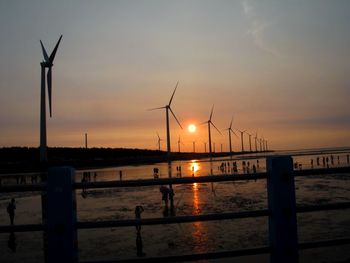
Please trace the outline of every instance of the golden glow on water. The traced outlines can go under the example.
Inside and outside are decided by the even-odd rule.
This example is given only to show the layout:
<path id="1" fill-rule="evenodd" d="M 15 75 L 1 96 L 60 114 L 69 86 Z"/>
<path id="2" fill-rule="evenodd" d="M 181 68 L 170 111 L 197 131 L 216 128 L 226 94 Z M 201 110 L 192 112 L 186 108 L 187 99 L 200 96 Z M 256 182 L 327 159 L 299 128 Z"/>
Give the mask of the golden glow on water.
<path id="1" fill-rule="evenodd" d="M 208 239 L 207 234 L 207 230 L 204 226 L 203 222 L 194 222 L 193 225 L 192 235 L 193 243 L 192 241 L 193 247 L 193 252 L 198 253 L 208 252 L 206 247 Z M 200 201 L 199 184 L 195 183 L 193 183 L 193 188 L 192 186 L 193 194 L 193 209 L 192 213 L 193 215 L 197 215 L 201 214 Z"/>
<path id="2" fill-rule="evenodd" d="M 195 176 L 198 171 L 200 170 L 200 166 L 198 162 L 196 160 L 192 160 L 189 164 L 189 169 L 191 172 L 192 176 Z"/>

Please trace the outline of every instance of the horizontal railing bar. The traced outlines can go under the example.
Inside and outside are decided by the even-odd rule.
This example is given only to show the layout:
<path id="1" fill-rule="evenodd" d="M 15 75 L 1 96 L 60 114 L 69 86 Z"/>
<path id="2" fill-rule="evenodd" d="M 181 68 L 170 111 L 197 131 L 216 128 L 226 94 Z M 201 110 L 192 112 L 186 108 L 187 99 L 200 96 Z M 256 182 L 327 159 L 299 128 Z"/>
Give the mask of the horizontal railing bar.
<path id="1" fill-rule="evenodd" d="M 149 186 L 173 184 L 183 184 L 198 183 L 217 182 L 236 181 L 266 179 L 267 177 L 267 173 L 255 173 L 251 174 L 228 174 L 204 176 L 192 177 L 180 177 L 182 178 L 175 177 L 171 178 L 149 179 L 130 180 L 120 181 L 105 181 L 97 182 L 75 183 L 74 186 L 75 189 L 93 189 L 104 188 L 127 187 Z M 293 171 L 293 176 L 300 176 L 343 173 L 350 173 L 350 167 L 338 167 L 336 168 L 327 168 L 303 170 L 298 171 L 298 170 Z M 0 186 L 0 193 L 17 192 L 42 191 L 46 190 L 46 183 L 39 183 L 41 184 L 25 185 L 4 185 Z"/>
<path id="2" fill-rule="evenodd" d="M 268 175 L 265 173 L 256 173 L 254 174 L 234 174 L 236 175 L 229 174 L 204 176 L 192 177 L 174 177 L 170 178 L 150 179 L 129 180 L 123 181 L 107 181 L 97 182 L 79 183 L 75 183 L 75 189 L 103 188 L 114 187 L 125 187 L 148 186 L 160 185 L 175 184 L 188 184 L 195 183 L 218 182 L 235 181 L 265 179 Z"/>
<path id="3" fill-rule="evenodd" d="M 46 189 L 46 184 L 44 183 L 39 183 L 41 184 L 21 185 L 4 185 L 0 186 L 0 193 L 19 192 L 26 192 L 41 191 L 45 191 Z"/>
<path id="4" fill-rule="evenodd" d="M 350 238 L 342 238 L 340 239 L 329 240 L 317 241 L 307 242 L 303 243 L 299 243 L 299 245 L 298 246 L 300 250 L 318 248 L 322 247 L 337 246 L 350 244 Z"/>
<path id="5" fill-rule="evenodd" d="M 192 261 L 223 258 L 231 257 L 250 256 L 250 255 L 265 254 L 271 253 L 271 247 L 257 247 L 259 248 L 254 248 L 231 251 L 214 252 L 197 254 L 191 254 L 185 255 L 157 257 L 147 257 L 143 258 L 127 259 L 104 261 L 79 261 L 82 263 L 134 263 L 159 262 L 163 263 L 164 262 L 171 262 Z"/>
<path id="6" fill-rule="evenodd" d="M 347 167 L 342 167 L 324 168 L 311 169 L 303 170 L 295 170 L 294 169 L 293 174 L 295 177 L 300 176 L 316 175 L 329 174 L 349 173 L 350 173 L 350 168 L 349 166 Z"/>
<path id="7" fill-rule="evenodd" d="M 135 219 L 125 220 L 102 221 L 98 222 L 77 222 L 77 228 L 80 229 L 103 228 L 118 227 L 123 227 L 139 225 L 159 225 L 181 223 L 185 223 L 201 221 L 210 221 L 219 220 L 236 219 L 243 218 L 258 217 L 267 216 L 270 214 L 269 210 L 258 210 L 256 211 L 246 211 L 230 213 L 210 214 L 203 215 L 181 216 L 170 217 L 160 218 L 151 218 L 136 220 Z"/>
<path id="8" fill-rule="evenodd" d="M 337 210 L 350 208 L 350 202 L 342 202 L 338 203 L 322 204 L 315 205 L 301 206 L 297 206 L 296 210 L 298 213 L 311 212 L 329 210 Z"/>
<path id="9" fill-rule="evenodd" d="M 222 213 L 199 215 L 183 216 L 179 216 L 160 218 L 149 218 L 138 220 L 133 219 L 90 222 L 77 222 L 77 228 L 80 229 L 105 228 L 116 227 L 125 227 L 139 225 L 158 225 L 163 224 L 186 223 L 202 221 L 209 221 L 222 220 L 246 218 L 268 216 L 270 215 L 270 211 L 266 209 L 262 210 L 246 211 L 239 212 Z M 342 202 L 340 203 L 336 203 L 317 205 L 301 206 L 297 206 L 296 210 L 298 213 L 311 212 L 330 210 L 350 209 L 350 202 Z M 0 233 L 19 232 L 42 231 L 45 227 L 40 224 L 27 224 L 29 225 L 0 226 Z"/>
<path id="10" fill-rule="evenodd" d="M 43 231 L 44 229 L 44 225 L 40 224 L 27 224 L 25 225 L 10 225 L 6 226 L 4 225 L 0 226 L 0 233 L 21 232 L 28 232 L 39 231 Z"/>

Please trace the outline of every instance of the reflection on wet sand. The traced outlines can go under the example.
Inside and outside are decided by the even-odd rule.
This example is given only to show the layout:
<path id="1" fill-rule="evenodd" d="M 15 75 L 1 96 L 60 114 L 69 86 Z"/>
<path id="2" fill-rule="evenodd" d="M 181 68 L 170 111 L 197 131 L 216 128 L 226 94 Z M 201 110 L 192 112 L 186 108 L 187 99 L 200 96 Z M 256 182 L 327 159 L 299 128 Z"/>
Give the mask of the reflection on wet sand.
<path id="1" fill-rule="evenodd" d="M 198 162 L 195 160 L 191 160 L 191 162 L 189 164 L 189 170 L 191 171 L 191 175 L 194 176 L 196 176 L 197 175 L 199 170 L 200 170 L 200 166 Z"/>
<path id="2" fill-rule="evenodd" d="M 192 240 L 193 252 L 196 253 L 202 253 L 207 252 L 207 247 L 206 245 L 208 241 L 208 233 L 207 229 L 204 225 L 203 222 L 194 222 L 193 225 L 192 237 L 193 241 Z M 194 183 L 192 188 L 193 196 L 193 207 L 192 214 L 195 215 L 199 215 L 201 212 L 200 204 L 199 189 L 199 184 L 195 183 Z"/>

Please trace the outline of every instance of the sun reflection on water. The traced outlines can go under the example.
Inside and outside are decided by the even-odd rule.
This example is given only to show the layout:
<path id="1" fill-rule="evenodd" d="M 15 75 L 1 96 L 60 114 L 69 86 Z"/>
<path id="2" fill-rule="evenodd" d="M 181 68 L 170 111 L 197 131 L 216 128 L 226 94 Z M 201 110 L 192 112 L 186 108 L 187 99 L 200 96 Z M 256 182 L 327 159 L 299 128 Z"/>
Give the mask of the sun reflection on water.
<path id="1" fill-rule="evenodd" d="M 200 170 L 200 166 L 198 162 L 196 160 L 192 160 L 189 164 L 189 170 L 191 171 L 191 175 L 194 176 L 198 175 L 198 171 Z"/>
<path id="2" fill-rule="evenodd" d="M 202 253 L 207 252 L 207 240 L 208 242 L 207 230 L 203 223 L 203 222 L 198 221 L 200 222 L 195 222 L 191 225 L 193 225 L 192 236 L 193 241 L 192 243 L 193 247 L 193 251 L 196 253 Z M 193 183 L 192 191 L 193 193 L 193 208 L 192 213 L 193 215 L 197 215 L 201 214 L 200 199 L 200 190 L 199 186 L 201 186 L 197 183 Z"/>

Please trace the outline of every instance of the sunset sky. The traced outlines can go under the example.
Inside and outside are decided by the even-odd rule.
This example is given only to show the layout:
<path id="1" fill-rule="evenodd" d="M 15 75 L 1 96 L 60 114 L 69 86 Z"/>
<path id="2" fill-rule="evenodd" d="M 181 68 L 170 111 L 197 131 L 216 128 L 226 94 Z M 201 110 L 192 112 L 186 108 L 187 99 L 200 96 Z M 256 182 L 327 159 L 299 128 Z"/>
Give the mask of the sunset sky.
<path id="1" fill-rule="evenodd" d="M 83 146 L 85 131 L 89 137 L 89 147 L 124 147 L 157 149 L 157 131 L 163 140 L 162 149 L 166 149 L 165 110 L 150 111 L 146 109 L 164 106 L 168 103 L 177 81 L 179 85 L 172 103 L 172 108 L 185 129 L 181 130 L 172 117 L 170 125 L 171 129 L 172 150 L 177 151 L 177 140 L 180 135 L 183 150 L 192 151 L 192 141 L 196 141 L 196 149 L 203 152 L 203 142 L 208 141 L 206 124 L 198 127 L 195 133 L 189 133 L 187 126 L 192 123 L 197 124 L 208 120 L 211 108 L 214 103 L 213 123 L 222 131 L 223 136 L 212 129 L 212 138 L 218 152 L 221 142 L 224 150 L 228 150 L 227 128 L 234 115 L 233 127 L 263 136 L 268 140 L 270 149 L 292 149 L 340 146 L 350 146 L 350 1 L 324 0 L 257 1 L 249 0 L 233 1 L 211 0 L 87 1 L 32 1 L 2 0 L 0 4 L 0 136 L 0 146 L 39 146 L 40 63 L 43 59 L 39 40 L 42 40 L 47 50 L 51 52 L 60 35 L 63 37 L 54 62 L 53 73 L 53 117 L 47 121 L 49 146 Z M 238 139 L 234 137 L 234 151 L 239 149 Z"/>

